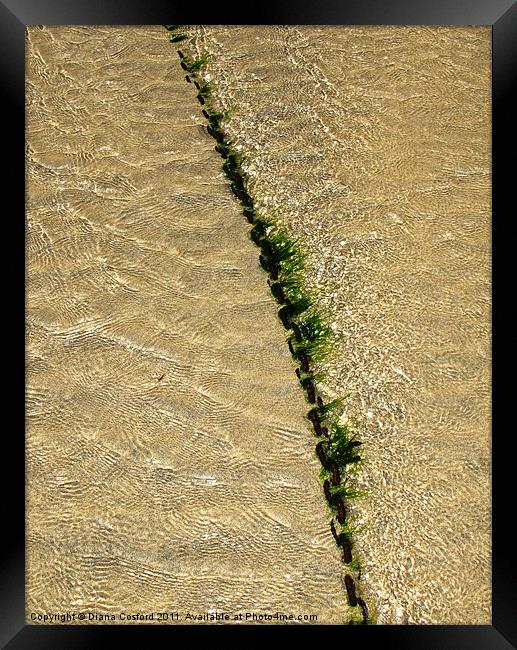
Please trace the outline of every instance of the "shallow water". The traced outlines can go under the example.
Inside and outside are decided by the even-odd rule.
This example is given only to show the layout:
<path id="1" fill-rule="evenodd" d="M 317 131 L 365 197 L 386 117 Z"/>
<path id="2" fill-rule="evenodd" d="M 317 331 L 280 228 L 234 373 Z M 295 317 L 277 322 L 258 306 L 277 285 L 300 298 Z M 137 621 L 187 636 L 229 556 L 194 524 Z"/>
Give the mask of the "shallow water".
<path id="1" fill-rule="evenodd" d="M 362 585 L 379 623 L 491 623 L 490 527 L 490 27 L 189 27 L 195 38 L 192 51 L 214 54 L 207 70 L 222 108 L 233 108 L 227 129 L 247 154 L 251 193 L 259 198 L 264 214 L 272 210 L 305 247 L 309 257 L 307 282 L 321 291 L 320 305 L 328 310 L 335 332 L 335 356 L 324 365 L 328 378 L 323 388 L 330 397 L 351 392 L 347 412 L 363 438 L 365 462 L 357 484 L 369 494 L 354 506 L 357 525 L 365 527 L 356 538 L 363 570 Z"/>
<path id="2" fill-rule="evenodd" d="M 256 251 L 248 235 L 248 226 L 221 173 L 221 162 L 206 131 L 193 86 L 186 85 L 175 50 L 161 27 L 29 27 L 27 45 L 27 615 L 48 613 L 89 612 L 100 614 L 242 612 L 318 615 L 318 623 L 340 623 L 347 613 L 339 555 L 330 532 L 310 430 L 304 416 L 306 406 Z"/>

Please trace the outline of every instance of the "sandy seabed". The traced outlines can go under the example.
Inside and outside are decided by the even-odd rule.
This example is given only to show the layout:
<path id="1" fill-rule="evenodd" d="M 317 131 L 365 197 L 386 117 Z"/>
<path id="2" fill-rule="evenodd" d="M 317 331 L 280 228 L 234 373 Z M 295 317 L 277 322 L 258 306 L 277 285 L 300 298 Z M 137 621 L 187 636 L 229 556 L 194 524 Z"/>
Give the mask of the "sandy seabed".
<path id="1" fill-rule="evenodd" d="M 330 532 L 304 401 L 247 224 L 230 192 L 191 86 L 186 85 L 174 47 L 158 27 L 30 27 L 27 36 L 27 618 L 47 613 L 90 612 L 100 615 L 163 612 L 180 615 L 225 612 L 317 614 L 319 623 L 341 623 L 347 613 L 342 566 Z M 490 28 L 364 27 L 293 27 L 192 27 L 186 31 L 195 38 L 183 49 L 214 54 L 207 69 L 221 107 L 233 107 L 227 129 L 247 154 L 250 189 L 265 213 L 272 209 L 308 253 L 307 283 L 318 290 L 334 330 L 335 353 L 325 366 L 328 398 L 352 391 L 347 411 L 364 439 L 365 461 L 358 481 L 369 495 L 354 505 L 362 588 L 378 623 L 490 623 Z"/>

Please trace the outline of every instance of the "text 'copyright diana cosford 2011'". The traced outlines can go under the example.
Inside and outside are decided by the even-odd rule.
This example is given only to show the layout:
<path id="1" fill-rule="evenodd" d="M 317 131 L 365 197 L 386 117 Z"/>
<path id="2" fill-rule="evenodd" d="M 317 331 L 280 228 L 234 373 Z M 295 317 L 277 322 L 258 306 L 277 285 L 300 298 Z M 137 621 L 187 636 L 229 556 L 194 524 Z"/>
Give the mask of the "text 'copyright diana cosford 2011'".
<path id="1" fill-rule="evenodd" d="M 187 611 L 183 613 L 177 612 L 152 612 L 148 613 L 140 612 L 121 612 L 116 614 L 108 613 L 84 612 L 30 613 L 30 623 L 57 624 L 61 623 L 96 622 L 110 623 L 115 622 L 129 623 L 154 621 L 160 623 L 174 623 L 180 621 L 192 624 L 197 623 L 210 622 L 306 622 L 310 623 L 317 622 L 318 618 L 317 614 L 288 614 L 280 612 L 271 613 L 267 612 L 242 612 L 236 613 L 214 612 L 196 613 Z"/>

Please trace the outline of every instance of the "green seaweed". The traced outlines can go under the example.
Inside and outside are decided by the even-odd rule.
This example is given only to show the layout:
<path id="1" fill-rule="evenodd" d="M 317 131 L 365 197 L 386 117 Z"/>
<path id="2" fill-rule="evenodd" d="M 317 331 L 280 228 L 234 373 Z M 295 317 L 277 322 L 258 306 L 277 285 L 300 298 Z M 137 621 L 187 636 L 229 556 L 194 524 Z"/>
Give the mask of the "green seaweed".
<path id="1" fill-rule="evenodd" d="M 342 409 L 343 404 L 347 396 L 343 397 L 339 397 L 333 400 L 318 407 L 320 417 L 331 423 L 337 420 Z"/>
<path id="2" fill-rule="evenodd" d="M 267 233 L 269 229 L 273 226 L 273 222 L 269 219 L 263 218 L 255 219 L 254 224 L 250 231 L 250 236 L 251 238 L 257 246 L 261 246 L 261 240 L 267 238 Z M 283 283 L 276 281 L 272 283 L 279 286 Z"/>
<path id="3" fill-rule="evenodd" d="M 301 334 L 301 340 L 299 341 L 294 333 L 289 335 L 289 340 L 296 356 L 299 357 L 301 352 L 305 353 L 311 362 L 323 362 L 330 352 L 330 341 L 331 329 L 327 324 L 322 314 L 317 309 L 313 309 L 304 314 L 296 321 Z"/>
<path id="4" fill-rule="evenodd" d="M 227 178 L 232 181 L 240 180 L 243 186 L 242 165 L 244 162 L 244 157 L 240 152 L 230 145 L 227 145 L 227 152 L 225 160 L 223 164 L 223 170 Z"/>
<path id="5" fill-rule="evenodd" d="M 195 73 L 205 66 L 211 56 L 207 54 L 208 55 L 202 55 L 195 58 L 185 55 L 181 58 L 186 70 L 191 73 Z"/>
<path id="6" fill-rule="evenodd" d="M 171 34 L 170 38 L 170 42 L 174 43 L 183 41 L 189 38 L 187 34 L 182 33 L 178 33 L 176 34 Z"/>
<path id="7" fill-rule="evenodd" d="M 305 266 L 304 258 L 301 253 L 297 242 L 293 240 L 286 231 L 277 224 L 272 224 L 267 235 L 267 239 L 270 245 L 270 261 L 278 267 L 287 290 L 289 290 L 290 283 Z M 299 287 L 301 291 L 301 283 Z"/>
<path id="8" fill-rule="evenodd" d="M 228 111 L 218 111 L 209 106 L 207 106 L 205 110 L 207 111 L 209 123 L 211 127 L 220 130 L 221 126 L 221 122 L 228 117 Z M 206 85 L 209 86 L 208 82 Z M 211 92 L 210 95 L 211 99 Z"/>
<path id="9" fill-rule="evenodd" d="M 361 572 L 361 568 L 360 563 L 357 558 L 353 558 L 351 562 L 348 565 L 349 569 L 359 574 Z"/>
<path id="10" fill-rule="evenodd" d="M 307 379 L 309 379 L 316 385 L 324 380 L 325 376 L 323 372 L 319 371 L 316 372 L 312 370 L 307 373 L 300 372 L 299 375 L 300 383 Z"/>
<path id="11" fill-rule="evenodd" d="M 198 95 L 200 95 L 205 98 L 205 100 L 209 99 L 211 96 L 211 88 L 209 83 L 205 82 L 203 82 L 200 86 L 198 90 Z"/>
<path id="12" fill-rule="evenodd" d="M 183 25 L 163 25 L 165 29 L 169 32 L 169 42 L 175 43 L 183 41 L 188 39 L 190 37 L 185 33 L 179 30 Z"/>
<path id="13" fill-rule="evenodd" d="M 350 541 L 353 542 L 354 538 L 358 536 L 364 529 L 364 526 L 357 526 L 350 524 L 348 517 L 347 520 L 344 524 L 339 524 L 338 534 L 341 533 L 345 534 Z"/>
<path id="14" fill-rule="evenodd" d="M 331 427 L 330 432 L 328 448 L 328 456 L 336 462 L 340 467 L 344 467 L 349 464 L 360 462 L 360 456 L 357 452 L 358 442 L 355 435 L 351 433 L 348 425 L 336 424 Z"/>
<path id="15" fill-rule="evenodd" d="M 365 492 L 349 487 L 347 484 L 347 478 L 338 486 L 331 486 L 330 490 L 332 495 L 337 497 L 341 497 L 345 501 L 352 499 L 360 498 L 365 496 Z"/>
<path id="16" fill-rule="evenodd" d="M 349 625 L 359 625 L 363 624 L 362 613 L 359 607 L 357 606 L 352 608 L 348 617 L 344 620 L 344 624 Z"/>

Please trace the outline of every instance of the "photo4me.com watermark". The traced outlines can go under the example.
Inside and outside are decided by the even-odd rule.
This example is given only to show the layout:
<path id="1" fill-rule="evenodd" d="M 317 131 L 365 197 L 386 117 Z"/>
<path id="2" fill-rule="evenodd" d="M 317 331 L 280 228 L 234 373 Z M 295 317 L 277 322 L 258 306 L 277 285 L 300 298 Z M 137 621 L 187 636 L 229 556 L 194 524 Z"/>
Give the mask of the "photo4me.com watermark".
<path id="1" fill-rule="evenodd" d="M 92 622 L 119 623 L 131 623 L 140 622 L 145 623 L 151 621 L 165 623 L 185 622 L 190 624 L 212 622 L 286 622 L 293 621 L 310 623 L 318 621 L 318 614 L 288 614 L 281 612 L 240 612 L 236 613 L 214 612 L 197 613 L 191 612 L 123 612 L 115 613 L 75 612 L 41 613 L 29 613 L 29 623 L 51 624 Z"/>

